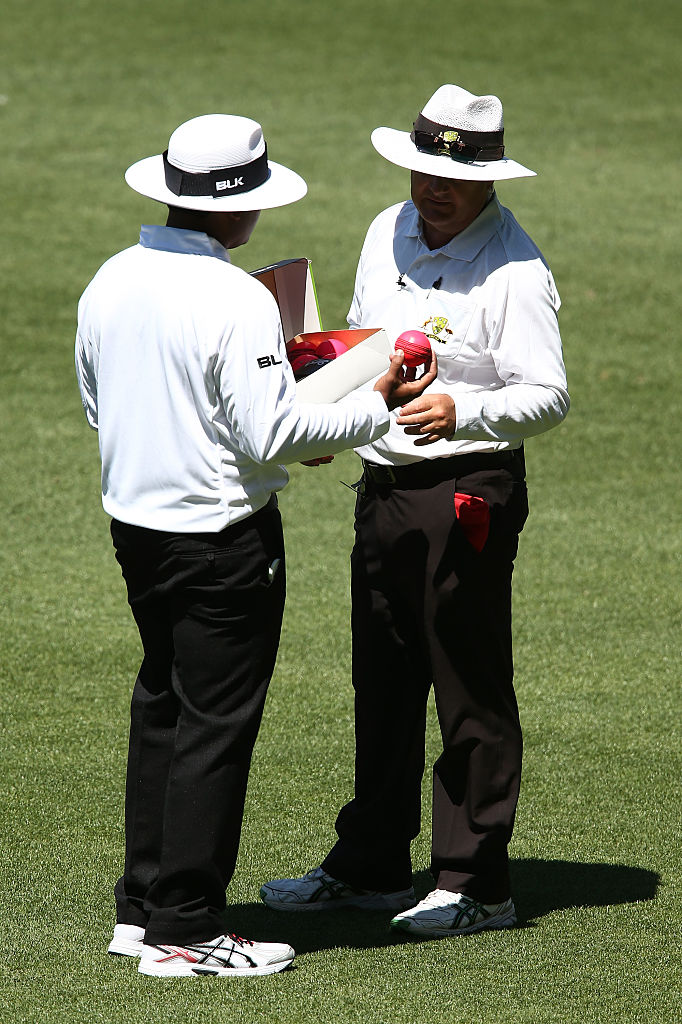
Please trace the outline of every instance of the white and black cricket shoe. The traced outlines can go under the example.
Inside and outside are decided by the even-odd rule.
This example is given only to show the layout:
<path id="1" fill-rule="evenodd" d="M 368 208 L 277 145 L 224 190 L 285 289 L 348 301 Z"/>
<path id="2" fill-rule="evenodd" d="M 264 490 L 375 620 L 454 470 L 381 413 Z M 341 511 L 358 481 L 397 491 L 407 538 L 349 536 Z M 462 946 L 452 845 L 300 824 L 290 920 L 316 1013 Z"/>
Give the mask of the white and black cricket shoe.
<path id="1" fill-rule="evenodd" d="M 441 937 L 465 935 L 485 930 L 496 930 L 514 927 L 517 921 L 514 905 L 510 898 L 500 904 L 488 905 L 478 902 L 463 894 L 437 889 L 430 893 L 415 906 L 395 916 L 390 923 L 392 929 L 402 931 L 417 937 Z"/>
<path id="2" fill-rule="evenodd" d="M 156 977 L 199 977 L 203 976 L 236 977 L 262 976 L 282 971 L 292 963 L 296 952 L 286 944 L 258 942 L 227 934 L 206 942 L 191 943 L 185 946 L 165 945 L 144 945 L 138 969 L 140 973 Z"/>
<path id="3" fill-rule="evenodd" d="M 382 892 L 353 887 L 329 875 L 319 866 L 299 878 L 274 880 L 262 886 L 260 890 L 261 899 L 271 909 L 297 912 L 328 911 L 347 909 L 380 910 L 395 911 L 413 906 L 416 901 L 413 888 L 396 892 Z"/>

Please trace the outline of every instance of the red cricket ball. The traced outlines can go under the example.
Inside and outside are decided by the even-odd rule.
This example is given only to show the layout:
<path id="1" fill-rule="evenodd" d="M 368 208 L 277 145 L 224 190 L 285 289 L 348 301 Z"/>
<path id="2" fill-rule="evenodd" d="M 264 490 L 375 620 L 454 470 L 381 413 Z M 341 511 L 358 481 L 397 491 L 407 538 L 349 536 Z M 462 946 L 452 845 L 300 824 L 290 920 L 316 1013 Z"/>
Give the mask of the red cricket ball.
<path id="1" fill-rule="evenodd" d="M 303 367 L 312 362 L 317 362 L 317 357 L 314 351 L 300 351 L 294 352 L 290 351 L 288 354 L 291 367 L 295 377 L 299 374 Z"/>
<path id="2" fill-rule="evenodd" d="M 316 348 L 312 342 L 306 341 L 299 342 L 293 342 L 287 345 L 287 354 L 290 360 L 294 356 L 300 353 L 309 353 L 315 356 Z"/>

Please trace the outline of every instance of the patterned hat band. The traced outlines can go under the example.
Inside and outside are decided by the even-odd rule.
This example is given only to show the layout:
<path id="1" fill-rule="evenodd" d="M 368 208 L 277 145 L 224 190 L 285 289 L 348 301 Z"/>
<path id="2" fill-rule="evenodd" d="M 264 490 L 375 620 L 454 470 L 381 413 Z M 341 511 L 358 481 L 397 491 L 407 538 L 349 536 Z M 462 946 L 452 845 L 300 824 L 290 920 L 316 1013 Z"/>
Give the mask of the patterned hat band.
<path id="1" fill-rule="evenodd" d="M 176 196 L 207 197 L 221 198 L 247 192 L 265 183 L 268 179 L 269 173 L 266 147 L 262 155 L 247 164 L 195 173 L 181 170 L 169 162 L 167 149 L 163 154 L 163 163 L 166 186 Z"/>
<path id="2" fill-rule="evenodd" d="M 431 121 L 420 113 L 414 123 L 410 138 L 419 151 L 431 155 L 446 156 L 454 160 L 464 162 L 501 160 L 504 156 L 504 130 L 485 132 L 456 129 Z"/>

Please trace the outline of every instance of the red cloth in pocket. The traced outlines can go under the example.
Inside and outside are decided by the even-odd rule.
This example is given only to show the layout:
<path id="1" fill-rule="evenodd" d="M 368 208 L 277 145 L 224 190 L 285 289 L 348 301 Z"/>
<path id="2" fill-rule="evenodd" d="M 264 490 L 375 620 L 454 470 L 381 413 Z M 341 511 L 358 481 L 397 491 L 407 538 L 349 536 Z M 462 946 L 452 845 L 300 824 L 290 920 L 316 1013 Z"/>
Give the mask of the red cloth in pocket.
<path id="1" fill-rule="evenodd" d="M 468 540 L 479 553 L 483 548 L 488 537 L 490 520 L 490 511 L 488 503 L 482 498 L 468 494 L 456 492 L 454 496 L 455 514 Z"/>

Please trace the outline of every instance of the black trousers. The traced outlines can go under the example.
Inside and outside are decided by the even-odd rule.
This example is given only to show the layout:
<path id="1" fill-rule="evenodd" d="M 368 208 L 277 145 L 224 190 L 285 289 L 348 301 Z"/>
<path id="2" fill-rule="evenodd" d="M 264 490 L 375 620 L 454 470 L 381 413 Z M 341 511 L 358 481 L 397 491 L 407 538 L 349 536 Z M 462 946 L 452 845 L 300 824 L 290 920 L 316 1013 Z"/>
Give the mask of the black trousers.
<path id="1" fill-rule="evenodd" d="M 115 887 L 118 922 L 143 925 L 147 943 L 203 941 L 225 932 L 225 890 L 236 864 L 250 761 L 277 652 L 285 597 L 284 547 L 280 515 L 274 497 L 266 508 L 217 534 L 169 534 L 111 521 L 112 537 L 145 653 L 132 694 L 130 736 L 125 807 L 126 848 L 124 874 Z"/>
<path id="2" fill-rule="evenodd" d="M 511 581 L 519 534 L 528 513 L 523 452 L 459 456 L 398 471 L 396 481 L 383 483 L 366 469 L 356 508 L 356 538 L 352 556 L 353 683 L 355 691 L 356 761 L 355 798 L 341 810 L 336 825 L 339 838 L 323 865 L 330 874 L 355 886 L 386 891 L 398 891 L 412 885 L 410 842 L 419 832 L 427 699 L 433 683 L 444 750 L 433 768 L 432 872 L 438 888 L 462 892 L 485 903 L 501 902 L 510 895 L 507 850 L 513 827 L 521 774 L 522 737 L 514 689 L 511 635 Z M 472 546 L 454 513 L 455 491 L 484 498 L 490 507 L 490 531 L 481 552 Z"/>

